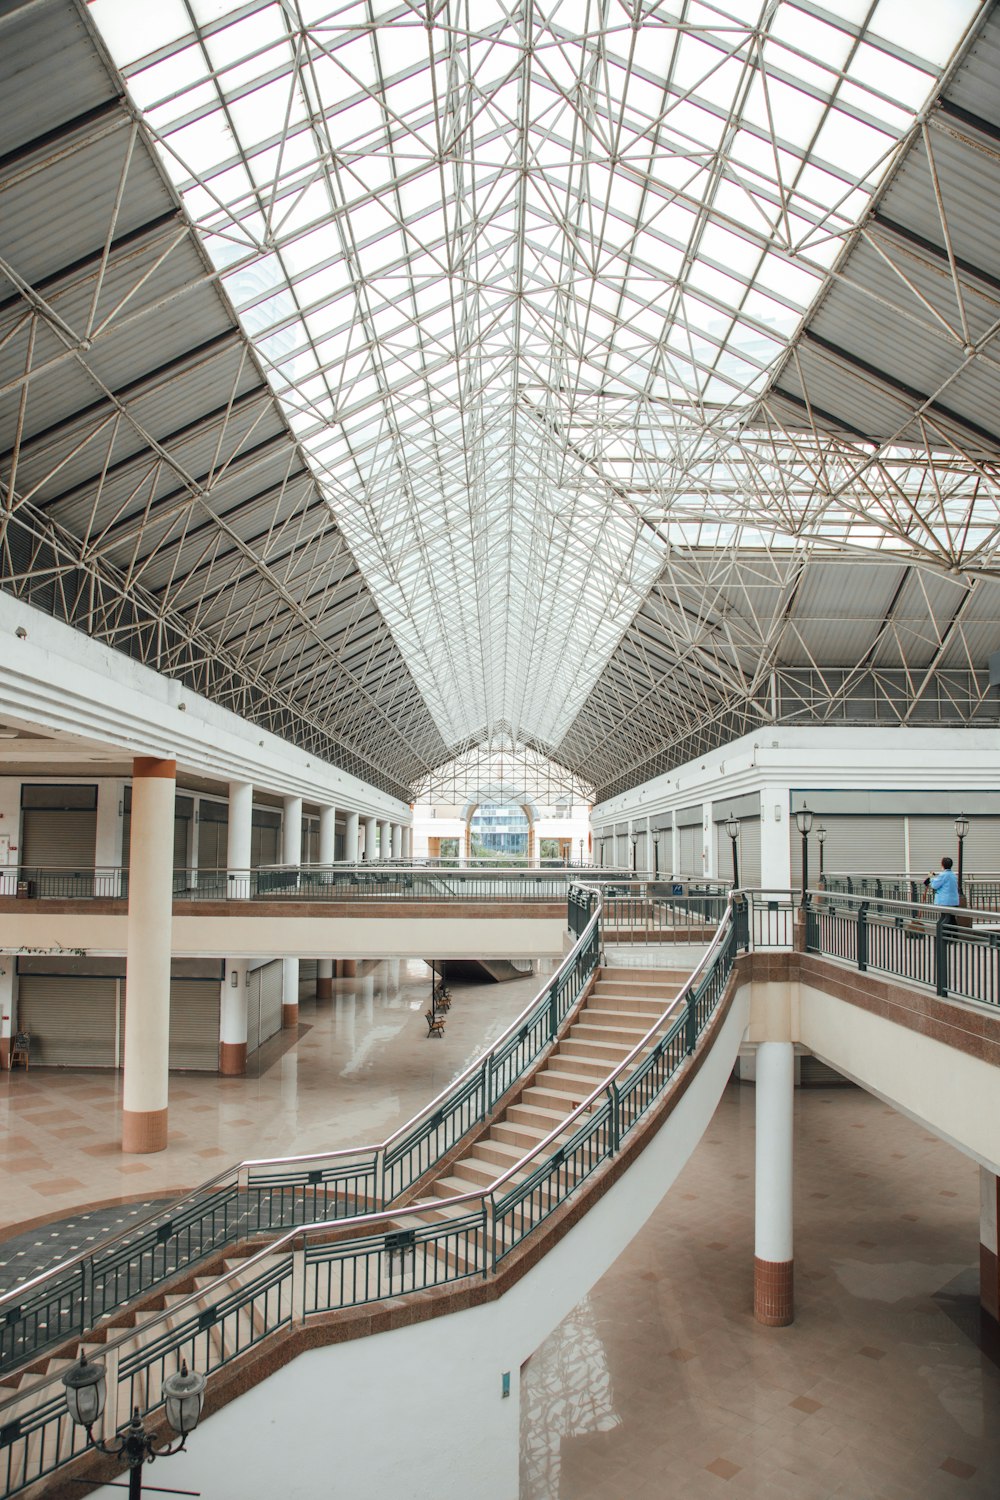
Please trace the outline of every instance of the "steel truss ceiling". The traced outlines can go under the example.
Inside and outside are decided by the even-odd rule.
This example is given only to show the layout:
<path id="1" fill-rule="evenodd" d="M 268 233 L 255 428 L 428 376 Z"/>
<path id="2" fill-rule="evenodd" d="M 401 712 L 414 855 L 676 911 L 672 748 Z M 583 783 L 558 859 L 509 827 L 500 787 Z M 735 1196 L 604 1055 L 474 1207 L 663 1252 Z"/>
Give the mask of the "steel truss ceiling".
<path id="1" fill-rule="evenodd" d="M 73 4 L 47 0 L 0 13 L 0 499 L 0 573 L 4 587 L 262 725 L 404 798 L 413 779 L 442 757 L 445 747 L 277 403 L 141 130 Z"/>
<path id="2" fill-rule="evenodd" d="M 62 109 L 63 129 L 42 195 L 2 218 L 11 287 L 3 477 L 37 549 L 15 577 L 70 579 L 68 613 L 164 666 L 160 643 L 223 694 L 330 734 L 408 787 L 455 753 L 486 763 L 499 744 L 542 754 L 599 789 L 625 785 L 771 715 L 818 718 L 858 695 L 854 636 L 813 639 L 798 661 L 772 608 L 838 548 L 888 576 L 946 569 L 979 605 L 997 568 L 996 305 L 1000 274 L 983 207 L 996 202 L 996 23 L 975 0 L 735 0 L 667 5 L 648 0 L 357 0 L 159 0 L 155 7 L 82 0 L 125 76 L 135 121 L 71 50 L 67 5 L 41 0 L 4 30 L 48 29 L 49 73 L 14 74 L 0 117 L 19 146 L 24 123 Z M 936 616 L 891 637 L 900 653 L 859 695 L 912 716 L 978 717 L 980 657 L 964 687 L 938 680 L 970 604 L 944 639 Z M 155 196 L 149 142 L 184 205 Z M 974 45 L 946 78 L 944 106 L 927 109 L 970 26 Z M 82 608 L 72 569 L 84 564 L 98 615 Z M 216 282 L 236 308 L 254 353 L 235 332 Z M 94 135 L 92 154 L 71 160 L 77 128 Z M 45 213 L 54 201 L 70 231 L 62 244 Z"/>

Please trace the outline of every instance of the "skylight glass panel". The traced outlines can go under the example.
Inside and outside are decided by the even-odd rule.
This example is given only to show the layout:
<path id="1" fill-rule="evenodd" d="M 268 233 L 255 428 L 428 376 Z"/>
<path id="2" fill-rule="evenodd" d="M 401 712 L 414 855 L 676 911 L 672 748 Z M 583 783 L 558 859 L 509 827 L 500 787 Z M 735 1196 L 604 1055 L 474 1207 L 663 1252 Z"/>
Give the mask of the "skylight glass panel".
<path id="1" fill-rule="evenodd" d="M 728 515 L 744 516 L 750 486 L 783 488 L 731 444 L 868 206 L 975 9 L 971 1 L 879 0 L 870 29 L 862 0 L 831 0 L 822 7 L 744 0 L 694 1 L 680 14 L 650 3 L 636 39 L 625 6 L 550 0 L 523 13 L 494 0 L 441 0 L 431 21 L 394 3 L 225 5 L 221 0 L 162 0 L 154 7 L 99 0 L 91 6 L 176 183 L 347 539 L 444 737 L 453 742 L 503 723 L 543 744 L 559 742 L 661 566 L 672 517 L 722 536 Z M 826 499 L 817 511 L 830 534 L 860 536 L 858 513 Z M 750 481 L 711 484 L 716 449 Z M 810 506 L 816 476 L 809 470 L 800 503 Z M 643 511 L 663 517 L 659 534 L 643 524 Z"/>

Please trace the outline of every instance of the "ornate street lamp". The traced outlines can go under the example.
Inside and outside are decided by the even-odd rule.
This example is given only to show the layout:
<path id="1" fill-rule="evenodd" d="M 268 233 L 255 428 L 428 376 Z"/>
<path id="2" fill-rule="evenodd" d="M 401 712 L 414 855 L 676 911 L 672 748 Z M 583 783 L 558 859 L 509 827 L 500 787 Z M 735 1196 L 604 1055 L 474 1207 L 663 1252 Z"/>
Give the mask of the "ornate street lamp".
<path id="1" fill-rule="evenodd" d="M 732 849 L 733 881 L 733 889 L 739 889 L 738 841 L 740 830 L 740 820 L 731 812 L 725 823 L 725 831 L 731 841 Z"/>
<path id="2" fill-rule="evenodd" d="M 113 1445 L 93 1437 L 92 1429 L 103 1412 L 106 1396 L 105 1366 L 99 1361 L 88 1361 L 82 1353 L 80 1361 L 62 1375 L 67 1409 L 73 1422 L 86 1428 L 89 1443 L 98 1451 L 124 1460 L 129 1470 L 129 1497 L 133 1500 L 142 1495 L 142 1470 L 145 1463 L 184 1451 L 187 1437 L 197 1426 L 203 1407 L 206 1377 L 197 1372 L 189 1372 L 186 1363 L 182 1361 L 181 1370 L 163 1381 L 162 1391 L 167 1423 L 181 1441 L 157 1447 L 155 1435 L 144 1429 L 138 1407 L 134 1408 L 131 1422 Z"/>
<path id="3" fill-rule="evenodd" d="M 816 836 L 819 847 L 819 877 L 821 886 L 824 878 L 824 846 L 827 835 L 827 830 L 821 825 L 816 828 Z"/>
<path id="4" fill-rule="evenodd" d="M 633 832 L 629 835 L 632 847 L 632 872 L 635 873 L 637 868 L 636 860 L 637 858 L 637 852 L 638 834 Z"/>
<path id="5" fill-rule="evenodd" d="M 801 888 L 801 901 L 804 906 L 806 902 L 808 886 L 808 837 L 813 821 L 813 813 L 807 809 L 800 809 L 795 815 L 797 827 L 802 839 Z"/>
<path id="6" fill-rule="evenodd" d="M 958 844 L 957 871 L 957 884 L 960 897 L 963 889 L 964 849 L 964 841 L 969 832 L 970 820 L 965 815 L 960 813 L 954 820 L 954 826 Z"/>
<path id="7" fill-rule="evenodd" d="M 658 853 L 660 838 L 660 830 L 654 830 L 652 834 L 652 839 L 654 850 L 654 879 L 658 879 L 659 872 L 658 865 Z"/>

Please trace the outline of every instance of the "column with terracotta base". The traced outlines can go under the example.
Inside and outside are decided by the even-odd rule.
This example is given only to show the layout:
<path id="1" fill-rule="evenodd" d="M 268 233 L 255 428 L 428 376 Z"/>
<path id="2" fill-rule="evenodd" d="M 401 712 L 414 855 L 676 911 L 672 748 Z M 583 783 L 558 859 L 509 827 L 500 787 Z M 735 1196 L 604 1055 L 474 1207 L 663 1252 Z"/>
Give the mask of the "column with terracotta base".
<path id="1" fill-rule="evenodd" d="M 980 1301 L 982 1309 L 995 1321 L 1000 1321 L 1000 1179 L 988 1169 L 980 1166 Z"/>
<path id="2" fill-rule="evenodd" d="M 135 757 L 133 771 L 127 947 L 122 1136 L 122 1151 L 129 1153 L 149 1153 L 164 1150 L 167 1144 L 173 841 L 176 761 Z"/>
<path id="3" fill-rule="evenodd" d="M 357 961 L 353 959 L 345 959 L 341 961 L 342 966 L 341 971 L 344 978 L 357 978 Z"/>
<path id="4" fill-rule="evenodd" d="M 317 1001 L 330 1001 L 333 997 L 334 960 L 330 959 L 320 959 L 317 966 L 317 980 L 316 995 Z"/>
<path id="5" fill-rule="evenodd" d="M 793 1322 L 793 1158 L 794 1048 L 792 1042 L 762 1042 L 756 1048 L 756 1160 L 755 1205 L 754 1312 L 755 1320 L 768 1326 L 785 1326 Z"/>
<path id="6" fill-rule="evenodd" d="M 286 796 L 283 801 L 282 840 L 282 864 L 298 869 L 301 863 L 302 831 L 302 798 L 295 796 Z M 287 957 L 282 960 L 282 1026 L 289 1029 L 297 1027 L 299 1018 L 299 957 Z"/>
<path id="7" fill-rule="evenodd" d="M 224 1076 L 244 1076 L 246 1072 L 248 1015 L 248 967 L 246 959 L 229 958 L 225 961 L 223 978 L 221 984 L 220 1029 L 220 1073 Z"/>
<path id="8" fill-rule="evenodd" d="M 13 1035 L 14 1031 L 13 979 L 15 960 L 12 956 L 0 957 L 0 1072 L 9 1069 Z"/>
<path id="9" fill-rule="evenodd" d="M 346 812 L 345 817 L 344 860 L 350 863 L 357 862 L 360 854 L 359 833 L 360 818 L 358 812 Z"/>

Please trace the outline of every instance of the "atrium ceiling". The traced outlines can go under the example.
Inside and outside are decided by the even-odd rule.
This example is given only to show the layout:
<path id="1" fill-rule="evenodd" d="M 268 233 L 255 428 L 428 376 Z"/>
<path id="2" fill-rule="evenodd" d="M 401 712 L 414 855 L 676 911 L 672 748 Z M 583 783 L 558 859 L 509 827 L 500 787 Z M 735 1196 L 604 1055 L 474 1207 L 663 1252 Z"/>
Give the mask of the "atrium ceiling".
<path id="1" fill-rule="evenodd" d="M 985 666 L 1000 619 L 997 546 L 1000 255 L 991 219 L 1000 196 L 1000 27 L 993 7 L 973 0 L 676 0 L 396 0 L 156 0 L 0 0 L 0 584 L 366 778 L 404 796 L 479 754 L 547 757 L 567 782 L 607 795 L 755 725 L 774 721 L 981 722 L 990 711 Z"/>

